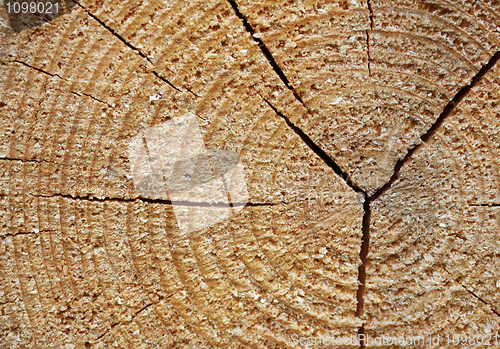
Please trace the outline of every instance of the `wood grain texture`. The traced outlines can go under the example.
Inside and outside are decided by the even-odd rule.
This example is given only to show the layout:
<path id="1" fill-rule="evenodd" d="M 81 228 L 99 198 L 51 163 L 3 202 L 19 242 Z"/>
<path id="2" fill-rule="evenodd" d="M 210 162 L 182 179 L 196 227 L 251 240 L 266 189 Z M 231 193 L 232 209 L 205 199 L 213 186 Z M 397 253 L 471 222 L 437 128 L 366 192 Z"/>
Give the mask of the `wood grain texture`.
<path id="1" fill-rule="evenodd" d="M 500 145 L 498 112 L 500 67 L 498 62 L 458 105 L 429 141 L 422 145 L 402 168 L 398 179 L 389 190 L 372 203 L 371 240 L 367 273 L 366 314 L 368 321 L 365 328 L 373 336 L 387 335 L 396 336 L 404 332 L 423 330 L 436 336 L 454 335 L 485 336 L 498 333 L 500 327 L 499 304 L 500 299 L 498 279 L 500 274 L 498 263 L 500 217 L 498 208 L 499 196 L 499 151 Z M 467 347 L 485 347 L 480 345 L 471 345 Z"/>
<path id="2" fill-rule="evenodd" d="M 236 0 L 242 12 L 269 50 L 310 113 L 298 118 L 291 116 L 293 122 L 302 129 L 349 175 L 354 183 L 371 195 L 389 180 L 397 161 L 405 156 L 409 149 L 420 143 L 420 137 L 431 127 L 447 104 L 460 89 L 468 84 L 499 48 L 499 33 L 495 30 L 500 23 L 497 4 L 467 1 L 459 4 L 453 1 L 372 1 L 368 2 L 360 1 L 291 1 L 285 2 Z"/>
<path id="3" fill-rule="evenodd" d="M 208 4 L 200 2 L 191 10 L 216 22 L 224 9 L 227 20 L 216 37 L 210 32 L 194 47 L 199 52 L 176 69 L 186 74 L 170 80 L 175 88 L 161 79 L 169 78 L 166 68 L 158 67 L 126 44 L 80 7 L 47 25 L 3 37 L 2 84 L 1 184 L 2 295 L 2 346 L 14 348 L 159 347 L 269 347 L 290 344 L 292 334 L 305 336 L 315 332 L 340 336 L 355 335 L 361 323 L 355 315 L 363 200 L 296 135 L 264 99 L 266 95 L 290 114 L 303 110 L 276 75 L 227 3 L 215 4 L 210 13 L 201 11 Z M 170 203 L 149 201 L 138 196 L 131 180 L 127 146 L 134 136 L 152 126 L 189 112 L 199 115 L 199 122 L 207 148 L 237 150 L 244 164 L 250 204 L 234 218 L 188 235 L 179 232 Z M 194 80 L 191 60 L 194 56 L 206 63 L 206 73 Z M 184 87 L 189 76 L 198 86 Z M 167 47 L 164 52 L 188 52 Z M 220 53 L 210 49 L 218 45 Z M 218 66 L 227 60 L 227 68 Z M 163 15 L 173 13 L 164 8 Z"/>
<path id="4" fill-rule="evenodd" d="M 374 337 L 428 334 L 441 336 L 441 344 L 423 346 L 442 348 L 445 334 L 476 336 L 500 334 L 499 228 L 500 66 L 493 60 L 484 76 L 478 74 L 500 49 L 500 5 L 495 1 L 314 0 L 274 1 L 220 0 L 172 1 L 81 1 L 72 11 L 46 24 L 17 33 L 9 30 L 3 5 L 0 14 L 0 348 L 303 348 L 296 338 L 353 338 L 359 333 Z M 185 116 L 188 112 L 195 115 L 207 149 L 238 152 L 244 167 L 249 204 L 226 220 L 187 234 L 180 229 L 174 206 L 195 207 L 211 204 L 203 201 L 177 203 L 138 191 L 133 182 L 128 145 L 150 128 Z M 348 344 L 307 346 L 339 348 L 390 347 L 352 341 Z M 454 106 L 457 93 L 465 96 Z M 475 78 L 475 87 L 463 89 Z M 456 347 L 484 348 L 477 344 Z"/>

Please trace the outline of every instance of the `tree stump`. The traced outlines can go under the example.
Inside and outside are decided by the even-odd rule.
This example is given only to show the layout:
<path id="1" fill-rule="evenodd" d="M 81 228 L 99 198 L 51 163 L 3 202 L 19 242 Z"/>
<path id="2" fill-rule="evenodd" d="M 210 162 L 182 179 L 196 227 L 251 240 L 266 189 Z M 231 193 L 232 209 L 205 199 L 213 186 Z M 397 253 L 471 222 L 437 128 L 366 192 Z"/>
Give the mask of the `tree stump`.
<path id="1" fill-rule="evenodd" d="M 382 347 L 465 348 L 500 347 L 500 171 L 500 4 L 495 0 L 423 0 L 255 1 L 241 0 L 61 2 L 65 13 L 50 17 L 37 14 L 15 24 L 7 0 L 3 0 L 0 21 L 0 348 L 369 348 Z"/>

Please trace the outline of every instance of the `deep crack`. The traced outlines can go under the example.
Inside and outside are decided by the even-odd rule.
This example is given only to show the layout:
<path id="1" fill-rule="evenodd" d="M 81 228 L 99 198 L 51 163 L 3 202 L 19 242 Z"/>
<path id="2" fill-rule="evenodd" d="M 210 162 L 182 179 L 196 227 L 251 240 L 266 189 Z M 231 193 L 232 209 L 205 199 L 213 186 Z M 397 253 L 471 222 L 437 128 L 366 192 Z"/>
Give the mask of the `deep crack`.
<path id="1" fill-rule="evenodd" d="M 422 142 L 410 150 L 403 159 L 399 160 L 396 165 L 393 174 L 388 182 L 371 196 L 371 201 L 375 200 L 391 188 L 394 183 L 399 177 L 401 168 L 407 163 L 414 153 L 434 135 L 444 122 L 451 114 L 455 108 L 471 90 L 494 65 L 500 58 L 500 50 L 489 61 L 474 77 L 471 81 L 470 84 L 462 88 L 446 106 L 443 111 L 426 133 L 420 137 Z"/>
<path id="2" fill-rule="evenodd" d="M 369 248 L 369 233 L 370 229 L 371 207 L 370 209 L 371 200 L 365 196 L 364 209 L 363 223 L 362 228 L 363 233 L 362 238 L 362 243 L 360 251 L 360 255 L 361 263 L 358 270 L 359 270 L 358 276 L 359 286 L 357 292 L 357 300 L 358 302 L 356 312 L 356 316 L 361 317 L 364 311 L 364 297 L 366 277 L 366 265 Z"/>
<path id="3" fill-rule="evenodd" d="M 317 145 L 299 128 L 290 121 L 290 119 L 276 109 L 270 102 L 257 92 L 257 93 L 269 106 L 277 115 L 284 119 L 287 124 L 302 140 L 312 151 L 322 159 L 324 163 L 330 167 L 335 173 L 345 181 L 350 188 L 359 193 L 365 194 L 363 190 L 358 187 L 351 181 L 349 176 L 341 170 L 341 168 Z"/>
<path id="4" fill-rule="evenodd" d="M 371 62 L 370 53 L 369 35 L 369 31 L 367 29 L 366 32 L 366 36 L 367 54 L 367 65 L 369 76 L 371 76 L 371 65 L 370 60 Z"/>
<path id="5" fill-rule="evenodd" d="M 254 36 L 255 30 L 251 26 L 248 21 L 240 11 L 237 4 L 234 0 L 227 0 L 236 13 L 237 17 L 241 19 L 246 30 L 257 44 L 266 58 L 268 62 L 286 87 L 291 91 L 294 96 L 309 113 L 312 114 L 301 98 L 290 83 L 286 76 L 277 63 L 267 47 L 264 43 L 260 38 Z"/>
<path id="6" fill-rule="evenodd" d="M 78 1 L 75 0 L 75 3 L 81 8 L 92 18 L 96 21 L 124 44 L 131 49 L 137 53 L 138 55 L 146 60 L 154 66 L 153 62 L 137 48 L 127 41 L 120 35 L 114 30 L 93 14 Z M 162 76 L 157 72 L 153 70 L 152 73 L 158 78 L 164 82 L 177 91 L 182 93 L 182 91 L 176 87 L 170 82 Z"/>
<path id="7" fill-rule="evenodd" d="M 373 12 L 371 4 L 371 1 L 369 0 L 367 0 L 367 6 L 369 11 L 370 17 L 370 29 L 373 30 Z"/>
<path id="8" fill-rule="evenodd" d="M 76 200 L 103 202 L 120 202 L 131 203 L 141 201 L 141 202 L 180 206 L 207 207 L 229 207 L 229 202 L 215 202 L 211 203 L 207 202 L 177 201 L 173 201 L 165 199 L 153 199 L 140 197 L 134 198 L 106 197 L 80 196 L 73 196 L 73 195 L 57 193 L 49 195 L 30 194 L 27 195 L 39 198 L 53 198 L 58 197 Z M 285 201 L 274 203 L 266 202 L 258 203 L 253 203 L 231 202 L 231 207 L 251 207 L 270 206 L 285 205 L 302 202 L 310 201 L 310 199 L 306 199 L 302 200 L 285 202 Z"/>

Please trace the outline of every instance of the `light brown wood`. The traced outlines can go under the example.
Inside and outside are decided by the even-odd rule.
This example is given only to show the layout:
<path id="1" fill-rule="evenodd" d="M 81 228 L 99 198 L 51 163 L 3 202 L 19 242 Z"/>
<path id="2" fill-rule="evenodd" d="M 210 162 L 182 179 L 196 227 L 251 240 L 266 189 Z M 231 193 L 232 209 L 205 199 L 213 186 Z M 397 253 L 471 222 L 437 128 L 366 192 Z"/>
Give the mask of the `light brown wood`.
<path id="1" fill-rule="evenodd" d="M 498 62 L 467 95 L 431 138 L 415 152 L 401 170 L 398 179 L 390 189 L 373 202 L 370 251 L 367 269 L 366 313 L 368 321 L 365 327 L 373 337 L 425 331 L 435 337 L 441 335 L 441 345 L 446 342 L 446 335 L 450 336 L 463 334 L 473 338 L 497 334 L 500 328 L 499 253 L 500 212 L 497 206 L 500 201 L 499 168 L 500 127 L 498 113 L 500 66 Z M 383 304 L 390 304 L 391 311 L 385 311 Z"/>
<path id="2" fill-rule="evenodd" d="M 486 336 L 500 334 L 499 231 L 499 66 L 483 68 L 500 48 L 500 5 L 495 1 L 263 1 L 85 1 L 51 22 L 15 33 L 9 28 L 4 6 L 0 17 L 0 348 L 300 348 L 318 338 L 350 339 L 347 344 L 332 344 L 333 348 L 385 347 L 353 340 L 359 333 L 373 338 L 440 334 L 440 344 L 425 343 L 425 348 L 486 347 L 477 344 L 447 345 L 445 335 Z M 152 164 L 161 150 L 153 150 L 147 131 L 189 115 L 194 116 L 207 150 L 229 150 L 239 154 L 245 177 L 236 184 L 249 195 L 230 208 L 201 192 L 180 203 L 171 202 L 168 191 L 143 191 L 133 176 L 146 169 L 134 161 L 129 148 L 134 139 Z M 199 208 L 194 231 L 181 227 L 178 209 Z M 475 85 L 448 115 L 442 111 L 474 78 Z M 229 218 L 209 225 L 209 215 L 229 211 Z M 148 178 L 160 189 L 162 174 Z M 310 347 L 329 347 L 319 342 Z M 406 157 L 399 170 L 395 164 Z"/>

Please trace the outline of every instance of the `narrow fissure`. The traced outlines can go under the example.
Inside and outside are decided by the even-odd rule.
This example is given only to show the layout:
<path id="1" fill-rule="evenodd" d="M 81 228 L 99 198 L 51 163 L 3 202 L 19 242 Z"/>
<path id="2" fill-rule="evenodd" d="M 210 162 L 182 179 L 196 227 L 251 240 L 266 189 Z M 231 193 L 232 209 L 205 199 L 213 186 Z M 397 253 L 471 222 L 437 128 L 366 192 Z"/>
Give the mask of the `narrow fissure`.
<path id="1" fill-rule="evenodd" d="M 500 317 L 500 313 L 494 309 L 493 308 L 493 307 L 480 297 L 473 292 L 471 291 L 464 285 L 457 280 L 454 279 L 454 281 L 458 283 L 461 286 L 472 296 L 477 299 L 482 303 L 488 306 L 491 310 L 496 316 Z M 445 269 L 446 272 L 451 276 L 452 276 L 449 272 Z"/>
<path id="2" fill-rule="evenodd" d="M 371 197 L 372 201 L 379 197 L 388 190 L 399 177 L 400 171 L 404 164 L 406 164 L 415 152 L 433 136 L 455 108 L 471 90 L 494 65 L 500 58 L 500 50 L 489 61 L 474 77 L 471 81 L 470 84 L 462 88 L 446 106 L 443 111 L 433 124 L 424 135 L 420 137 L 422 142 L 410 150 L 408 152 L 404 158 L 398 161 L 395 167 L 394 172 L 389 181 L 375 193 Z"/>
<path id="3" fill-rule="evenodd" d="M 366 36 L 367 56 L 367 65 L 369 76 L 371 76 L 371 67 L 370 46 L 369 39 L 370 39 L 368 30 L 366 30 Z M 370 0 L 367 0 L 367 5 L 369 12 L 370 26 L 370 30 L 373 30 L 373 13 Z"/>
<path id="4" fill-rule="evenodd" d="M 500 317 L 500 313 L 493 309 L 491 305 L 478 296 L 473 292 L 468 289 L 464 285 L 460 284 L 467 292 L 484 304 L 487 305 L 496 316 Z"/>
<path id="5" fill-rule="evenodd" d="M 136 316 L 145 310 L 153 305 L 153 303 L 149 303 L 149 304 L 145 306 L 136 312 L 134 314 L 131 320 L 132 322 Z"/>
<path id="6" fill-rule="evenodd" d="M 358 279 L 359 286 L 356 294 L 358 303 L 355 315 L 360 318 L 363 314 L 364 298 L 366 275 L 366 264 L 369 247 L 370 205 L 371 201 L 367 194 L 353 183 L 345 172 L 316 144 L 299 128 L 295 125 L 284 115 L 275 108 L 269 101 L 259 94 L 259 95 L 273 110 L 277 115 L 284 119 L 287 124 L 302 140 L 312 151 L 316 154 L 338 175 L 345 181 L 350 188 L 359 193 L 363 193 L 365 198 L 362 234 L 362 241 L 360 249 L 360 253 L 361 265 L 359 266 Z M 300 97 L 293 88 L 283 72 L 279 67 L 268 49 L 261 39 L 254 36 L 255 32 L 238 8 L 237 3 L 233 0 L 227 0 L 237 15 L 242 21 L 245 28 L 256 42 L 271 66 L 287 88 L 292 91 L 294 96 L 311 115 L 311 113 Z M 369 40 L 369 34 L 367 29 L 366 34 L 368 70 L 371 76 L 370 63 Z M 373 28 L 373 19 L 371 5 L 368 0 L 368 6 L 370 10 L 370 28 Z M 359 330 L 358 335 L 364 334 L 364 323 Z M 359 347 L 364 348 L 364 342 L 361 342 Z"/>
<path id="7" fill-rule="evenodd" d="M 367 6 L 369 11 L 370 17 L 370 29 L 373 30 L 373 12 L 371 4 L 371 0 L 367 0 Z"/>
<path id="8" fill-rule="evenodd" d="M 48 160 L 42 159 L 41 160 L 31 159 L 12 158 L 10 158 L 0 157 L 0 161 L 17 161 L 31 163 L 36 163 L 40 164 L 44 162 L 56 165 L 60 165 L 56 163 Z"/>
<path id="9" fill-rule="evenodd" d="M 145 55 L 138 49 L 128 42 L 114 30 L 107 25 L 101 20 L 93 14 L 77 1 L 74 2 L 81 8 L 92 18 L 96 21 L 124 44 L 131 49 L 137 53 L 138 55 L 146 60 L 154 66 L 153 62 Z M 152 73 L 158 78 L 164 82 L 177 91 L 182 93 L 182 91 L 176 87 L 165 78 L 153 70 Z"/>
<path id="10" fill-rule="evenodd" d="M 294 89 L 287 78 L 284 73 L 278 65 L 267 47 L 261 39 L 254 36 L 255 30 L 251 26 L 247 20 L 239 10 L 238 6 L 234 0 L 227 0 L 236 13 L 237 17 L 241 19 L 246 30 L 250 34 L 253 39 L 258 45 L 264 55 L 276 74 L 277 74 L 286 87 L 291 91 L 294 96 L 311 115 L 310 111 L 304 103 L 302 99 Z"/>
<path id="11" fill-rule="evenodd" d="M 111 108 L 113 108 L 110 104 L 95 97 L 86 93 L 82 92 L 79 93 L 74 91 L 69 91 L 72 93 L 80 97 L 83 95 L 88 97 L 96 101 L 97 102 L 104 104 Z"/>
<path id="12" fill-rule="evenodd" d="M 369 236 L 370 229 L 371 209 L 370 207 L 371 201 L 369 197 L 365 195 L 364 209 L 364 213 L 362 227 L 362 241 L 361 245 L 360 254 L 361 263 L 358 269 L 358 282 L 359 284 L 356 296 L 357 300 L 357 307 L 355 315 L 361 318 L 364 313 L 364 300 L 366 277 L 366 270 L 367 258 L 369 250 L 370 234 Z M 358 331 L 358 338 L 365 338 L 361 336 L 364 335 L 364 323 Z M 364 348 L 364 341 L 360 341 L 360 348 Z"/>
<path id="13" fill-rule="evenodd" d="M 69 82 L 67 78 L 63 78 L 58 74 L 54 74 L 39 68 L 29 65 L 29 64 L 19 60 L 14 60 L 13 62 L 24 65 L 25 66 L 29 68 L 51 77 L 56 77 L 64 81 Z M 105 104 L 109 107 L 112 108 L 112 106 L 108 103 L 97 98 L 87 93 L 83 92 L 69 91 L 71 93 L 76 95 L 80 97 L 82 97 L 82 95 L 86 96 L 98 102 Z M 44 90 L 46 93 L 46 85 L 48 82 L 44 85 Z M 40 101 L 39 106 L 41 103 Z"/>
<path id="14" fill-rule="evenodd" d="M 211 203 L 207 202 L 175 201 L 160 199 L 156 199 L 142 198 L 142 197 L 126 199 L 127 198 L 111 197 L 99 198 L 91 196 L 74 196 L 67 194 L 58 194 L 46 195 L 27 194 L 33 197 L 42 198 L 50 198 L 59 197 L 76 200 L 104 202 L 124 202 L 131 203 L 139 201 L 150 203 L 154 203 L 168 205 L 184 206 L 203 207 L 226 207 L 230 204 L 226 202 L 215 202 Z M 250 207 L 271 206 L 291 204 L 291 203 L 307 201 L 307 199 L 306 200 L 272 203 L 268 202 L 256 203 L 232 202 L 230 207 L 244 207 L 248 206 Z"/>
<path id="15" fill-rule="evenodd" d="M 40 68 L 35 67 L 28 64 L 22 61 L 16 60 L 13 61 L 17 63 L 18 63 L 30 68 L 39 72 L 50 76 L 52 77 L 56 76 L 62 80 L 68 81 L 57 74 L 53 74 L 46 71 Z"/>
<path id="16" fill-rule="evenodd" d="M 371 72 L 370 59 L 371 61 L 370 54 L 369 35 L 369 34 L 368 30 L 366 30 L 366 36 L 367 54 L 367 65 L 369 76 L 371 76 Z"/>
<path id="17" fill-rule="evenodd" d="M 295 125 L 283 114 L 276 109 L 270 102 L 257 92 L 259 95 L 277 115 L 284 119 L 287 124 L 302 140 L 312 151 L 322 159 L 324 163 L 330 167 L 335 173 L 345 181 L 350 188 L 359 193 L 366 194 L 363 190 L 359 188 L 352 182 L 347 174 L 343 172 L 341 168 L 316 144 L 299 128 Z"/>

